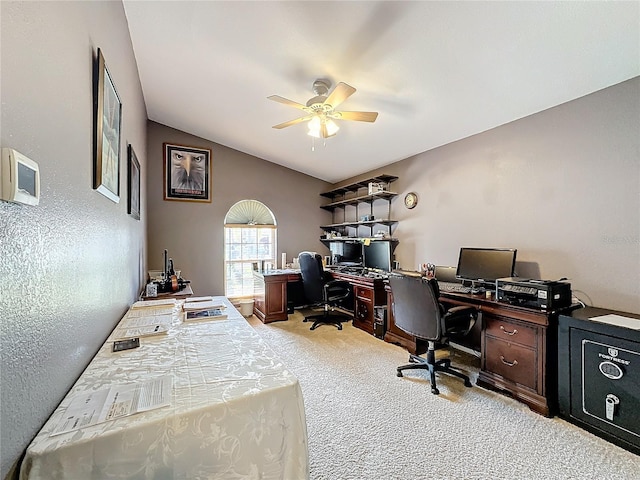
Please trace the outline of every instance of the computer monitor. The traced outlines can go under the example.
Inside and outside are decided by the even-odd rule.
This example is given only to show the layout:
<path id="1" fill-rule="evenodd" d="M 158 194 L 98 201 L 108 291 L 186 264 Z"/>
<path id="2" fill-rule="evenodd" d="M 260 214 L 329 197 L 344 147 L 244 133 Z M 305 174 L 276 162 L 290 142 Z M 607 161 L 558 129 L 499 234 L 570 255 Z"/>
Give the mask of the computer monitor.
<path id="1" fill-rule="evenodd" d="M 387 241 L 378 241 L 374 240 L 367 244 L 363 244 L 363 263 L 365 268 L 380 270 L 390 272 L 392 269 L 392 253 L 391 242 Z"/>
<path id="2" fill-rule="evenodd" d="M 516 249 L 482 248 L 474 248 L 462 247 L 460 251 L 456 274 L 457 278 L 479 283 L 493 283 L 497 278 L 511 277 L 515 276 Z"/>
<path id="3" fill-rule="evenodd" d="M 332 242 L 330 249 L 333 255 L 336 265 L 357 266 L 355 265 L 362 266 L 362 244 L 359 242 L 352 242 L 340 241 L 338 242 Z"/>

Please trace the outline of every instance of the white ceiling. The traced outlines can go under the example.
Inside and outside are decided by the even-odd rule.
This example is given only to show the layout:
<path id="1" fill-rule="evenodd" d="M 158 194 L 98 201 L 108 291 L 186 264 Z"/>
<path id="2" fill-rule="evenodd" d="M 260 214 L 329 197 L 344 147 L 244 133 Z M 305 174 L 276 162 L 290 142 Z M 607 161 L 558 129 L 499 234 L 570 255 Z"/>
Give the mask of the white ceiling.
<path id="1" fill-rule="evenodd" d="M 518 119 L 640 75 L 640 2 L 447 2 L 179 1 L 175 2 L 123 0 L 149 118 L 155 121 L 333 183 Z M 339 134 L 325 141 L 316 140 L 314 152 L 304 123 L 278 130 L 271 126 L 303 116 L 303 111 L 266 99 L 275 94 L 303 104 L 313 96 L 312 83 L 318 77 L 347 83 L 358 89 L 339 109 L 380 112 L 376 123 L 341 121 Z"/>

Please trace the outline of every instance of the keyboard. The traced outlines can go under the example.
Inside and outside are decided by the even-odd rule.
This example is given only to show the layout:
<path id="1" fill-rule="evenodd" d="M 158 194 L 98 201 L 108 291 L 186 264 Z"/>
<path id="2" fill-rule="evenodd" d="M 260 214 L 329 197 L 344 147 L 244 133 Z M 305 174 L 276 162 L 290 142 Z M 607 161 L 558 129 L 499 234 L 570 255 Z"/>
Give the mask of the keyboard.
<path id="1" fill-rule="evenodd" d="M 471 293 L 472 288 L 463 285 L 459 283 L 449 282 L 438 282 L 438 285 L 441 292 L 465 293 Z"/>
<path id="2" fill-rule="evenodd" d="M 340 266 L 334 270 L 340 273 L 355 275 L 359 275 L 358 276 L 363 274 L 363 268 L 361 267 L 348 267 Z"/>

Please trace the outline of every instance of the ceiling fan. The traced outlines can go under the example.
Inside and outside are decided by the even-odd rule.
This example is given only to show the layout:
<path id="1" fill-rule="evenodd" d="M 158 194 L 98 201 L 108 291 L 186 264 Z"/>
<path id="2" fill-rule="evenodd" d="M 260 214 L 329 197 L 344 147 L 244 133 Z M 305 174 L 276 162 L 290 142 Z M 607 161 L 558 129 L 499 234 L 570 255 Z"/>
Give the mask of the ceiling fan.
<path id="1" fill-rule="evenodd" d="M 341 111 L 335 110 L 339 105 L 354 93 L 356 89 L 345 83 L 339 82 L 331 93 L 328 93 L 331 85 L 330 81 L 323 79 L 317 79 L 313 84 L 313 91 L 316 95 L 307 101 L 305 105 L 287 99 L 277 95 L 273 95 L 266 98 L 280 103 L 294 107 L 307 112 L 305 116 L 273 126 L 276 130 L 309 121 L 309 135 L 318 138 L 325 138 L 335 135 L 340 127 L 332 120 L 343 120 L 375 122 L 378 112 Z"/>

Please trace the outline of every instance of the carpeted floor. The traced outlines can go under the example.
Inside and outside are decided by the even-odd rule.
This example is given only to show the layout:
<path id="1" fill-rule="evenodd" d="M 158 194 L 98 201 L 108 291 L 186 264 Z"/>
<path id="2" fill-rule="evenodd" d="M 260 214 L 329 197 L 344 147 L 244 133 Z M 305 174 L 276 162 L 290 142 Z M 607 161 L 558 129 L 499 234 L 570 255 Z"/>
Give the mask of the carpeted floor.
<path id="1" fill-rule="evenodd" d="M 503 395 L 477 387 L 465 388 L 460 380 L 444 375 L 438 377 L 439 396 L 431 395 L 427 372 L 414 370 L 405 372 L 405 378 L 397 378 L 395 368 L 409 360 L 404 348 L 386 343 L 346 323 L 340 332 L 334 326 L 324 325 L 312 332 L 297 311 L 285 322 L 263 324 L 253 317 L 248 320 L 299 380 L 303 391 L 308 430 L 311 480 L 522 479 L 640 479 L 640 457 L 626 451 L 558 418 L 549 419 L 532 412 L 524 405 Z M 475 385 L 480 360 L 468 354 L 452 352 L 453 364 L 464 366 Z"/>

